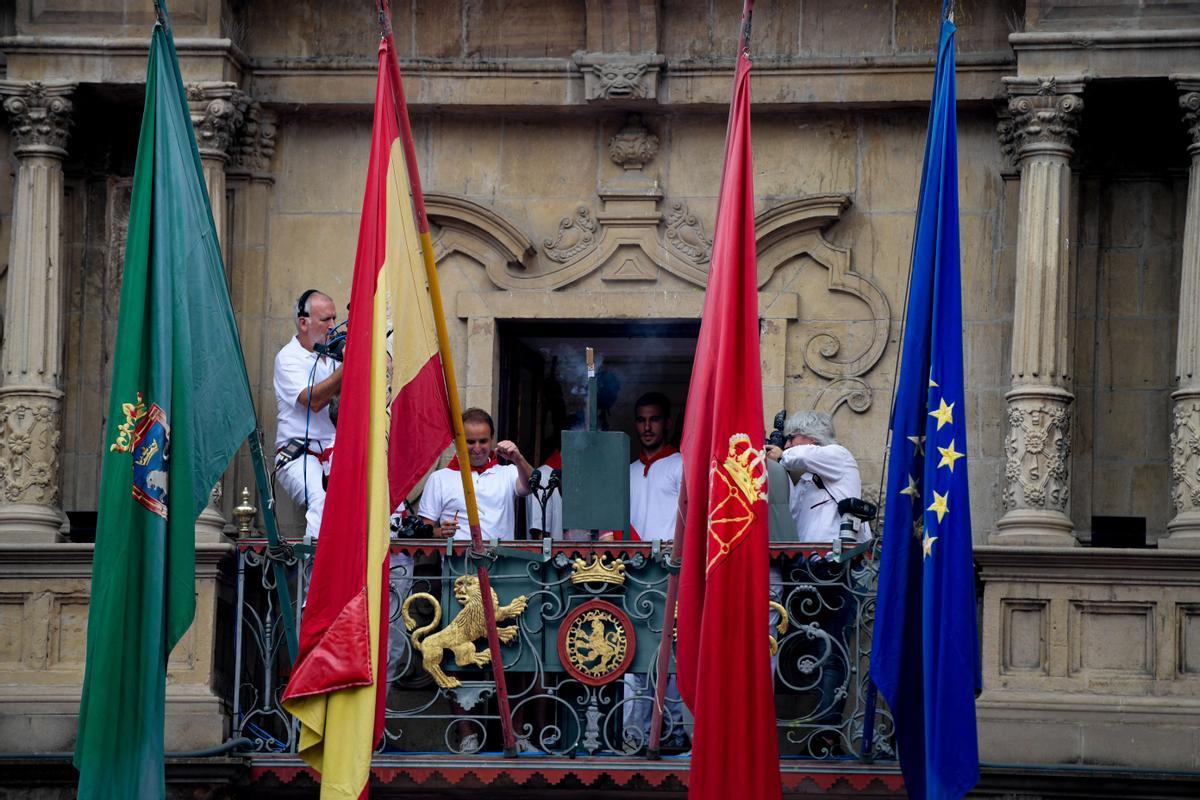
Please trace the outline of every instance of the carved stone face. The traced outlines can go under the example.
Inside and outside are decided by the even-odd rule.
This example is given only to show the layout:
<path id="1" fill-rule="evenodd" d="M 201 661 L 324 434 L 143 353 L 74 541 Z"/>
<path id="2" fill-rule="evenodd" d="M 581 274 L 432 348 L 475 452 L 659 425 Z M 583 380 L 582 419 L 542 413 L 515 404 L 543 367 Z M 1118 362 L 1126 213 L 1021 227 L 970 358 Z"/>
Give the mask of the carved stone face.
<path id="1" fill-rule="evenodd" d="M 625 97 L 638 98 L 644 97 L 646 91 L 641 80 L 647 65 L 630 63 L 624 64 L 605 64 L 599 67 L 599 76 L 604 96 L 611 98 Z"/>

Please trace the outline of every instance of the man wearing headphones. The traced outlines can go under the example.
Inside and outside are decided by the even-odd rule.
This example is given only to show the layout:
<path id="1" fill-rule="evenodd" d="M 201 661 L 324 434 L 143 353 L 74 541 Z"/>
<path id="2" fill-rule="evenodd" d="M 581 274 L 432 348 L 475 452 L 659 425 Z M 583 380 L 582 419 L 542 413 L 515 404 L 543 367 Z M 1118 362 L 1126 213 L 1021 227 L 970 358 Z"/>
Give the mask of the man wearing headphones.
<path id="1" fill-rule="evenodd" d="M 342 365 L 334 359 L 316 352 L 313 346 L 325 342 L 329 332 L 336 324 L 337 315 L 333 300 L 327 295 L 315 289 L 308 289 L 299 297 L 295 308 L 297 334 L 278 353 L 274 362 L 274 388 L 277 405 L 275 480 L 294 501 L 306 509 L 306 537 L 315 541 L 319 534 L 325 494 L 323 478 L 327 474 L 334 443 L 335 429 L 330 416 L 330 403 L 340 390 L 342 379 Z"/>

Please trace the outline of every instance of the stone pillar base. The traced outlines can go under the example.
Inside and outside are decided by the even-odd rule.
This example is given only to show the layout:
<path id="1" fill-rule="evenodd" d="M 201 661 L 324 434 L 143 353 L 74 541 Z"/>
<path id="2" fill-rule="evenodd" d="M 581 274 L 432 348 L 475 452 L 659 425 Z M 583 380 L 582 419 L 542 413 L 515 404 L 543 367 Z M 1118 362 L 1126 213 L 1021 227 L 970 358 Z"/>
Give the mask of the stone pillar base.
<path id="1" fill-rule="evenodd" d="M 19 544 L 37 544 L 61 542 L 66 541 L 66 537 L 60 532 L 64 517 L 62 512 L 53 507 L 37 504 L 0 505 L 0 542 Z"/>
<path id="2" fill-rule="evenodd" d="M 1193 511 L 1179 514 L 1167 524 L 1168 536 L 1158 540 L 1158 548 L 1163 549 L 1173 548 L 1186 549 L 1200 549 L 1200 511 Z"/>
<path id="3" fill-rule="evenodd" d="M 1013 509 L 996 523 L 997 532 L 988 536 L 988 543 L 993 545 L 1026 546 L 1074 547 L 1078 545 L 1078 541 L 1073 534 L 1073 526 L 1069 518 L 1060 512 L 1029 509 Z"/>

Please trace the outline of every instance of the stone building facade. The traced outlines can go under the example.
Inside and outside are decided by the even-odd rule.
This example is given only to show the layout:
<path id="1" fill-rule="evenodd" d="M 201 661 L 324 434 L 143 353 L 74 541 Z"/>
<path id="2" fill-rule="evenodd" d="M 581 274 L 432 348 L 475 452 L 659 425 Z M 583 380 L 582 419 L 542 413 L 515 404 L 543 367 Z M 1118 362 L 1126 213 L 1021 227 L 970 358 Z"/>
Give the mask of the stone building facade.
<path id="1" fill-rule="evenodd" d="M 1200 8 L 1190 1 L 966 0 L 957 4 L 960 191 L 972 515 L 981 572 L 985 692 L 979 704 L 985 759 L 1200 769 L 1200 239 Z M 548 412 L 535 399 L 551 380 L 568 385 L 582 344 L 594 343 L 624 378 L 613 422 L 639 389 L 661 382 L 681 400 L 705 283 L 740 5 L 732 0 L 398 0 L 393 12 L 464 402 L 491 408 L 536 452 Z M 69 750 L 80 683 L 94 514 L 130 187 L 152 11 L 148 2 L 13 0 L 0 6 L 7 170 L 0 170 L 0 295 L 4 299 L 0 364 L 0 750 Z M 764 410 L 825 408 L 864 467 L 864 485 L 880 486 L 941 3 L 900 0 L 761 2 L 753 20 L 753 121 Z M 369 1 L 176 0 L 171 13 L 253 391 L 267 440 L 273 439 L 272 357 L 292 333 L 294 298 L 316 285 L 344 306 L 349 290 L 370 132 L 378 24 Z M 202 602 L 193 634 L 171 665 L 172 748 L 208 747 L 223 736 L 213 622 L 226 589 L 221 528 L 251 471 L 241 456 L 198 524 Z M 1134 539 L 1144 531 L 1146 550 L 1087 546 Z M 293 509 L 280 508 L 285 530 L 302 527 Z"/>

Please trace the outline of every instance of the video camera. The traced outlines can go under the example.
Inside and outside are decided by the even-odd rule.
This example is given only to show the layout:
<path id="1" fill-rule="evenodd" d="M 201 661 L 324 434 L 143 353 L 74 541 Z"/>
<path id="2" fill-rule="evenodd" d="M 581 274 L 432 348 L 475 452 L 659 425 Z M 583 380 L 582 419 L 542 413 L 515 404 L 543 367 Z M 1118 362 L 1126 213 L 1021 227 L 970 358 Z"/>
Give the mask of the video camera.
<path id="1" fill-rule="evenodd" d="M 343 322 L 329 331 L 324 342 L 315 343 L 312 348 L 316 353 L 333 359 L 339 362 L 343 362 L 348 332 L 347 322 Z"/>
<path id="2" fill-rule="evenodd" d="M 422 521 L 420 517 L 412 513 L 400 520 L 394 516 L 390 522 L 390 528 L 397 538 L 418 538 L 425 539 L 434 538 L 434 532 L 432 526 Z"/>

